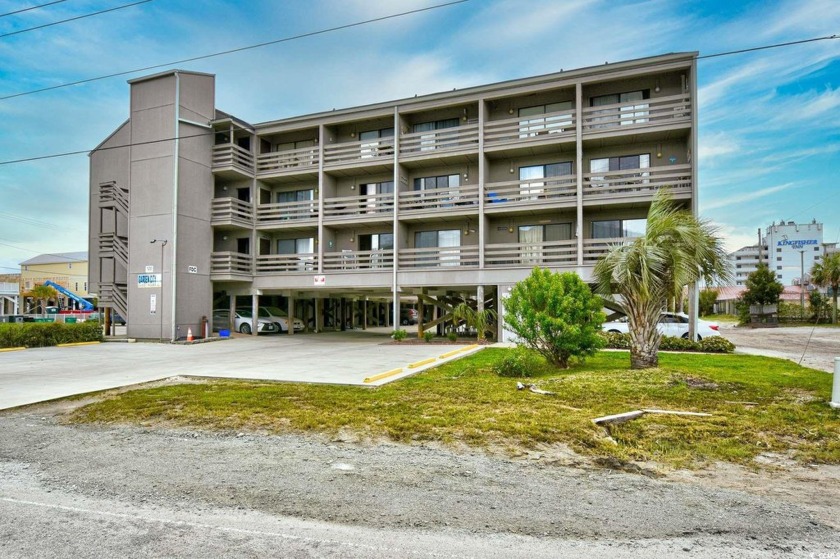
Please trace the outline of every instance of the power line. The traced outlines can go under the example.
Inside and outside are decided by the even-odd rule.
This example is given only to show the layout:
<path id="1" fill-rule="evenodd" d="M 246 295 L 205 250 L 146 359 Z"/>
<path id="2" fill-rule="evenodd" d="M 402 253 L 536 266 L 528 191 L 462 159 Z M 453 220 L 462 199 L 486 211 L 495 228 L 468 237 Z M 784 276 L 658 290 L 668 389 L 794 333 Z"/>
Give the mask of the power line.
<path id="1" fill-rule="evenodd" d="M 8 213 L 6 212 L 0 212 L 0 220 L 8 220 L 15 221 L 29 225 L 33 225 L 60 231 L 67 230 L 81 231 L 81 230 L 52 223 L 31 218 Z"/>
<path id="2" fill-rule="evenodd" d="M 104 151 L 114 149 L 118 149 L 135 146 L 152 144 L 176 140 L 192 138 L 215 134 L 215 131 L 214 131 L 183 136 L 173 137 L 147 141 L 130 143 L 114 146 L 100 147 L 96 151 Z M 56 158 L 91 153 L 92 149 L 81 150 L 24 158 L 12 160 L 0 161 L 0 166 Z M 712 55 L 708 55 L 708 57 L 715 56 L 721 56 L 733 54 L 783 46 L 793 45 L 821 40 L 840 38 L 835 35 L 823 37 L 785 43 L 760 47 L 755 47 L 751 49 L 747 49 L 725 53 L 719 53 Z M 388 16 L 374 20 L 368 20 L 368 22 L 391 18 L 419 11 L 422 11 L 464 2 L 470 0 L 457 0 L 448 4 L 442 4 L 437 6 L 414 11 L 396 15 Z M 37 90 L 33 92 L 21 93 L 5 97 L 0 97 L 0 100 L 12 97 L 20 96 L 46 90 Z M 340 29 L 344 27 L 350 27 L 367 22 L 356 23 L 333 29 Z M 327 31 L 320 31 L 309 34 L 297 36 L 302 37 L 313 34 L 325 33 Z M 55 88 L 62 87 L 73 84 L 56 85 Z M 156 68 L 160 66 L 154 66 L 146 69 Z M 293 38 L 280 40 L 283 41 L 292 39 Z M 246 48 L 255 48 L 253 47 L 243 47 Z M 267 45 L 272 43 L 263 43 Z M 93 78 L 96 79 L 104 79 L 102 78 Z M 77 83 L 84 83 L 82 82 L 74 82 Z"/>
<path id="3" fill-rule="evenodd" d="M 83 15 L 38 26 L 19 30 L 3 34 L 0 34 L 0 38 L 6 37 L 53 26 L 94 16 L 134 6 L 153 1 L 151 0 L 142 0 L 132 3 Z"/>
<path id="4" fill-rule="evenodd" d="M 44 256 L 50 256 L 58 258 L 71 263 L 74 262 L 81 262 L 86 261 L 75 258 L 70 257 L 65 254 L 47 253 L 42 253 L 39 251 L 25 248 L 1 242 L 0 241 L 0 245 L 19 250 L 33 253 Z"/>
<path id="5" fill-rule="evenodd" d="M 13 98 L 101 80 L 169 66 L 211 58 L 254 49 L 295 40 L 319 35 L 350 28 L 441 8 L 463 3 L 470 0 L 454 0 L 446 3 L 417 9 L 357 22 L 283 38 L 218 52 L 160 64 L 110 74 L 56 85 L 48 87 L 13 94 L 0 97 L 0 101 Z"/>
<path id="6" fill-rule="evenodd" d="M 56 4 L 66 1 L 67 0 L 56 0 L 51 2 L 50 2 L 25 8 L 2 14 L 0 14 L 0 17 L 5 17 L 10 15 L 14 15 L 20 13 Z"/>
<path id="7" fill-rule="evenodd" d="M 818 37 L 807 39 L 774 44 L 737 50 L 711 54 L 707 55 L 697 56 L 696 59 L 705 59 L 757 51 L 777 48 L 808 43 L 827 40 L 837 40 L 840 36 L 833 34 L 833 35 Z"/>

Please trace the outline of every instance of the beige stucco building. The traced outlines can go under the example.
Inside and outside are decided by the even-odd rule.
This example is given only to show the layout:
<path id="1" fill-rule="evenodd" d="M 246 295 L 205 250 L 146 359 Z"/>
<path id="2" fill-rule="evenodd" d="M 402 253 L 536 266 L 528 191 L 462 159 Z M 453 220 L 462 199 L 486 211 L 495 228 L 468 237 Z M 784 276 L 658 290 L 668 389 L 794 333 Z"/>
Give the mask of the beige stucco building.
<path id="1" fill-rule="evenodd" d="M 282 305 L 317 329 L 343 324 L 390 324 L 400 318 L 393 301 L 434 303 L 456 294 L 470 294 L 501 308 L 506 290 L 536 266 L 575 272 L 588 281 L 594 264 L 607 246 L 644 230 L 644 220 L 655 192 L 669 186 L 673 198 L 696 212 L 696 53 L 679 53 L 586 68 L 404 99 L 254 124 L 215 109 L 213 75 L 173 70 L 131 81 L 130 118 L 90 154 L 90 220 L 91 286 L 102 302 L 129 319 L 129 335 L 142 338 L 181 337 L 216 307 Z"/>
<path id="2" fill-rule="evenodd" d="M 89 298 L 89 278 L 88 251 L 47 254 L 40 255 L 20 263 L 21 270 L 20 277 L 20 290 L 23 295 L 35 286 L 43 284 L 47 281 L 51 281 L 69 291 L 82 298 Z M 63 308 L 73 309 L 78 308 L 78 303 L 69 297 L 59 293 L 59 301 L 55 302 Z"/>

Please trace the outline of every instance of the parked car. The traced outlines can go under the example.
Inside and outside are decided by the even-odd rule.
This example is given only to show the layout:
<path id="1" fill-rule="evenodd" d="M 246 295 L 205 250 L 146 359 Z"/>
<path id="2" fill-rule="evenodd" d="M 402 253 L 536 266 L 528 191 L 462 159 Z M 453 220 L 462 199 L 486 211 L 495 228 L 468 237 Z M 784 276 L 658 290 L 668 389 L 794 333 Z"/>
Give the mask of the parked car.
<path id="1" fill-rule="evenodd" d="M 400 325 L 413 325 L 417 324 L 418 320 L 418 310 L 411 308 L 401 308 L 400 315 Z"/>
<path id="2" fill-rule="evenodd" d="M 234 330 L 243 334 L 252 334 L 252 315 L 251 310 L 237 309 L 234 318 Z M 215 331 L 226 328 L 229 323 L 229 310 L 225 309 L 217 309 L 213 311 L 213 322 Z M 279 333 L 279 327 L 274 321 L 264 318 L 258 318 L 258 333 Z"/>
<path id="3" fill-rule="evenodd" d="M 258 307 L 258 316 L 262 319 L 264 318 L 275 322 L 279 328 L 279 332 L 288 332 L 288 314 L 280 308 L 270 306 L 264 307 Z M 293 318 L 293 326 L 295 333 L 304 330 L 304 323 L 298 318 Z M 241 310 L 246 312 L 251 313 L 251 309 L 244 308 L 242 309 L 237 309 L 237 313 Z"/>
<path id="4" fill-rule="evenodd" d="M 689 319 L 688 315 L 683 313 L 663 312 L 660 316 L 658 325 L 658 329 L 662 335 L 677 337 L 688 338 L 689 330 Z M 699 339 L 707 337 L 719 336 L 718 325 L 714 323 L 700 319 L 698 319 L 697 335 Z M 602 329 L 607 332 L 629 333 L 629 324 L 626 316 L 622 318 L 616 321 L 604 323 Z"/>

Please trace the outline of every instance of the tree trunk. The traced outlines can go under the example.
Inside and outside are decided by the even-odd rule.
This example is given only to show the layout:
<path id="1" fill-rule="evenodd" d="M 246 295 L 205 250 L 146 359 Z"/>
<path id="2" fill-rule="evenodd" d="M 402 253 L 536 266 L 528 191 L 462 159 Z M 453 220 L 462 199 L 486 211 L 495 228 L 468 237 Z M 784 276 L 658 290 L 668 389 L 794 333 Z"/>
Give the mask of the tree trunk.
<path id="1" fill-rule="evenodd" d="M 658 367 L 658 350 L 660 338 L 656 321 L 651 324 L 649 320 L 639 319 L 633 321 L 632 316 L 629 322 L 630 334 L 630 347 L 631 369 L 641 369 Z M 658 310 L 656 315 L 658 319 Z"/>
<path id="2" fill-rule="evenodd" d="M 832 324 L 837 324 L 837 320 L 838 298 L 838 286 L 833 286 L 833 297 L 832 320 Z"/>

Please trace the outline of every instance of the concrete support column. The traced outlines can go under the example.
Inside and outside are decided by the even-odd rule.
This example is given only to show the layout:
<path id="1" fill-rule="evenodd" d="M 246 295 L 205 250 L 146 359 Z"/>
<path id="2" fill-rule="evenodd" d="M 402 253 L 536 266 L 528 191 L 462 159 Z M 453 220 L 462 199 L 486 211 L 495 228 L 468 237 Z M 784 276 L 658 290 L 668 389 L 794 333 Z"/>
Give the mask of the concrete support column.
<path id="1" fill-rule="evenodd" d="M 422 339 L 424 330 L 424 304 L 422 299 L 418 297 L 417 312 L 417 335 L 418 339 Z"/>
<path id="2" fill-rule="evenodd" d="M 287 321 L 288 327 L 287 331 L 289 335 L 294 335 L 294 326 L 295 306 L 293 293 L 288 297 L 287 314 L 288 314 Z"/>
<path id="3" fill-rule="evenodd" d="M 387 307 L 385 310 L 385 326 L 387 327 L 391 327 L 391 323 L 392 313 L 388 311 Z M 386 307 L 389 305 L 385 303 L 384 303 Z"/>
<path id="4" fill-rule="evenodd" d="M 258 330 L 259 322 L 258 324 L 259 304 L 259 296 L 255 294 L 252 297 L 252 301 L 251 308 L 252 306 L 251 329 L 251 335 L 255 336 L 258 334 Z"/>
<path id="5" fill-rule="evenodd" d="M 228 323 L 226 326 L 231 332 L 235 332 L 235 314 L 237 299 L 235 294 L 231 294 L 229 298 L 229 316 Z"/>
<path id="6" fill-rule="evenodd" d="M 699 291 L 696 282 L 688 287 L 688 296 L 689 334 L 689 338 L 694 341 L 697 341 L 697 326 L 699 303 Z"/>
<path id="7" fill-rule="evenodd" d="M 480 284 L 477 288 L 477 308 L 478 312 L 484 312 L 485 302 L 484 304 L 485 299 L 484 286 Z"/>
<path id="8" fill-rule="evenodd" d="M 315 330 L 318 332 L 322 332 L 324 323 L 324 299 L 320 298 L 315 298 Z"/>
<path id="9" fill-rule="evenodd" d="M 363 330 L 367 330 L 368 320 L 368 304 L 367 297 L 365 297 L 362 302 L 363 306 L 363 317 L 362 328 Z"/>

